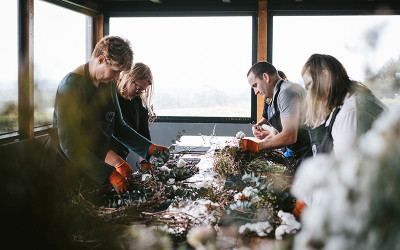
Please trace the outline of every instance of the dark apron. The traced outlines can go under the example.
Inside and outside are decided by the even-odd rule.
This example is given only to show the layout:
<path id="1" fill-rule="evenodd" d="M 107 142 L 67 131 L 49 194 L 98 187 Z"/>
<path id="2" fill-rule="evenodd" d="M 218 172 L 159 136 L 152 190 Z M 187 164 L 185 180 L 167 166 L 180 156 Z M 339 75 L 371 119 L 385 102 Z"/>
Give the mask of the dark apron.
<path id="1" fill-rule="evenodd" d="M 303 159 L 312 155 L 310 140 L 308 133 L 306 128 L 299 126 L 297 135 L 297 139 L 295 143 L 286 147 L 293 151 L 294 162 L 294 166 L 295 170 L 299 166 Z M 282 125 L 280 116 L 280 112 L 278 108 L 277 100 L 280 92 L 281 86 L 284 81 L 280 80 L 277 84 L 277 91 L 273 98 L 273 102 L 272 101 L 268 106 L 268 121 L 279 133 L 282 132 Z M 276 112 L 272 115 L 272 109 Z M 271 105 L 273 103 L 273 109 Z"/>
<path id="2" fill-rule="evenodd" d="M 323 124 L 314 129 L 308 131 L 311 142 L 312 148 L 312 152 L 314 157 L 318 154 L 331 152 L 333 148 L 333 145 L 332 128 L 337 115 L 339 113 L 340 109 L 341 108 L 336 108 L 333 113 L 332 116 L 331 120 L 328 126 L 326 126 L 326 121 L 328 120 L 329 116 L 328 117 Z"/>

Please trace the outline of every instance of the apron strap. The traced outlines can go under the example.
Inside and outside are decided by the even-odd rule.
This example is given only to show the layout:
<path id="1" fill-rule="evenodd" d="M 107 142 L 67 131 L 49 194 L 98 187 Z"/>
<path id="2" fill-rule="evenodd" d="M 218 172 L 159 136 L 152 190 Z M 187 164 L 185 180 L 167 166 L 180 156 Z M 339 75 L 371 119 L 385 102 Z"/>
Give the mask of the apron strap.
<path id="1" fill-rule="evenodd" d="M 331 134 L 333 125 L 337 115 L 341 109 L 341 107 L 336 107 L 336 108 L 333 112 L 328 128 L 327 132 L 330 136 Z"/>
<path id="2" fill-rule="evenodd" d="M 283 79 L 280 79 L 277 84 L 277 91 L 275 95 L 273 97 L 273 101 L 274 109 L 275 113 L 278 113 L 279 112 L 277 102 L 277 98 L 280 92 L 281 88 L 281 86 L 284 81 Z"/>

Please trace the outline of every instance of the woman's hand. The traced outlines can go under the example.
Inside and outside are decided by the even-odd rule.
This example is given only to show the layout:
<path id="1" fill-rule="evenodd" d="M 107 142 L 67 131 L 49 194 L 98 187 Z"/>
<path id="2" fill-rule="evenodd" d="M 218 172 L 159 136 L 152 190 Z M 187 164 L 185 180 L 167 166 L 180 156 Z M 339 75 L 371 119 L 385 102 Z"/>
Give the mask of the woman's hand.
<path id="1" fill-rule="evenodd" d="M 163 159 L 164 163 L 168 161 L 169 160 L 170 152 L 168 148 L 166 147 L 153 144 L 149 147 L 149 154 L 155 157 L 161 157 Z"/>
<path id="2" fill-rule="evenodd" d="M 129 186 L 129 184 L 128 180 L 119 173 L 114 169 L 113 169 L 108 179 L 111 184 L 112 184 L 119 194 L 124 194 L 127 190 Z"/>

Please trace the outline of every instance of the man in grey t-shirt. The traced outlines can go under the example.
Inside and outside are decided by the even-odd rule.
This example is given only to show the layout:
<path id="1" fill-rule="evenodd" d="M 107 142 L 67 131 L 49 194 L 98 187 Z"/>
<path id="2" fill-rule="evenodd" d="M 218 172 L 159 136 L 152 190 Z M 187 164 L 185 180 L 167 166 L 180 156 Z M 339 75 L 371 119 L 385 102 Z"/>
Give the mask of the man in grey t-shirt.
<path id="1" fill-rule="evenodd" d="M 271 98 L 271 100 L 268 108 L 268 112 L 264 112 L 263 117 L 260 122 L 253 126 L 253 132 L 256 138 L 261 141 L 257 142 L 247 139 L 241 140 L 241 146 L 243 150 L 249 150 L 255 152 L 268 149 L 277 149 L 287 147 L 293 151 L 293 156 L 297 167 L 303 158 L 311 155 L 311 146 L 307 131 L 302 127 L 301 110 L 301 104 L 306 94 L 305 89 L 298 84 L 282 80 L 274 66 L 267 62 L 258 62 L 252 66 L 247 75 L 250 86 L 254 89 L 255 93 L 263 95 L 264 99 Z"/>

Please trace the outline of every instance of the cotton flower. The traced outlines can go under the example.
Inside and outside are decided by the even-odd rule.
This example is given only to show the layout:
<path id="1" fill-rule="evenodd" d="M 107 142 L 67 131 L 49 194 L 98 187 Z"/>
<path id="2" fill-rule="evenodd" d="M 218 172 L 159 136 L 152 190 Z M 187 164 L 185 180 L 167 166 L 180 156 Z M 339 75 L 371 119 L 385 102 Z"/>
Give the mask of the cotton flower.
<path id="1" fill-rule="evenodd" d="M 297 185 L 293 185 L 293 194 L 298 198 L 308 198 L 317 188 L 321 193 L 322 200 L 316 205 L 307 207 L 302 216 L 302 231 L 296 235 L 294 249 L 323 249 L 327 250 L 334 249 L 350 250 L 355 249 L 400 249 L 398 238 L 400 234 L 400 215 L 394 211 L 400 211 L 400 201 L 398 191 L 400 187 L 400 170 L 399 166 L 400 158 L 400 102 L 379 118 L 365 135 L 361 136 L 352 151 L 339 157 L 331 154 L 306 161 L 299 169 L 295 177 Z M 285 231 L 282 227 L 278 232 Z"/>
<path id="2" fill-rule="evenodd" d="M 237 131 L 236 138 L 241 139 L 242 139 L 246 136 L 245 135 L 242 131 L 239 131 L 238 133 Z"/>
<path id="3" fill-rule="evenodd" d="M 171 185 L 175 183 L 175 178 L 169 178 L 169 179 L 166 183 L 166 184 Z"/>
<path id="4" fill-rule="evenodd" d="M 244 225 L 240 226 L 239 231 L 238 229 L 239 234 L 245 234 L 251 232 L 255 232 L 258 236 L 263 237 L 268 235 L 273 229 L 273 228 L 269 222 L 267 221 L 265 222 L 259 222 L 251 224 L 252 223 L 247 223 Z"/>
<path id="5" fill-rule="evenodd" d="M 187 236 L 187 242 L 193 247 L 197 249 L 207 249 L 205 246 L 215 245 L 217 237 L 217 233 L 216 233 L 215 229 L 212 228 L 205 225 L 200 226 L 192 228 L 189 232 Z"/>
<path id="6" fill-rule="evenodd" d="M 283 212 L 281 209 L 278 213 L 278 217 L 280 217 L 282 221 L 280 226 L 277 227 L 275 231 L 275 236 L 277 240 L 282 240 L 282 236 L 285 234 L 292 234 L 298 231 L 301 227 L 301 226 L 300 222 L 296 221 L 295 217 L 292 215 L 294 214 Z"/>
<path id="7" fill-rule="evenodd" d="M 142 180 L 143 182 L 149 180 L 150 179 L 152 175 L 150 174 L 143 174 L 141 178 L 141 182 Z"/>
<path id="8" fill-rule="evenodd" d="M 196 224 L 213 225 L 218 222 L 219 214 L 220 216 L 221 210 L 220 205 L 209 200 L 203 199 L 198 199 L 194 201 L 190 200 L 184 200 L 179 202 L 178 205 L 169 207 L 168 210 L 169 213 L 177 213 L 173 216 L 178 220 L 180 215 L 184 215 L 185 219 L 190 218 L 196 222 Z"/>
<path id="9" fill-rule="evenodd" d="M 163 166 L 159 168 L 160 171 L 165 172 L 169 172 L 172 170 L 170 169 L 166 166 Z"/>
<path id="10" fill-rule="evenodd" d="M 177 162 L 177 168 L 182 168 L 186 166 L 186 161 L 182 159 L 178 159 L 180 160 Z"/>
<path id="11" fill-rule="evenodd" d="M 236 201 L 240 200 L 243 195 L 241 192 L 240 193 L 236 193 L 234 196 L 234 200 Z"/>

